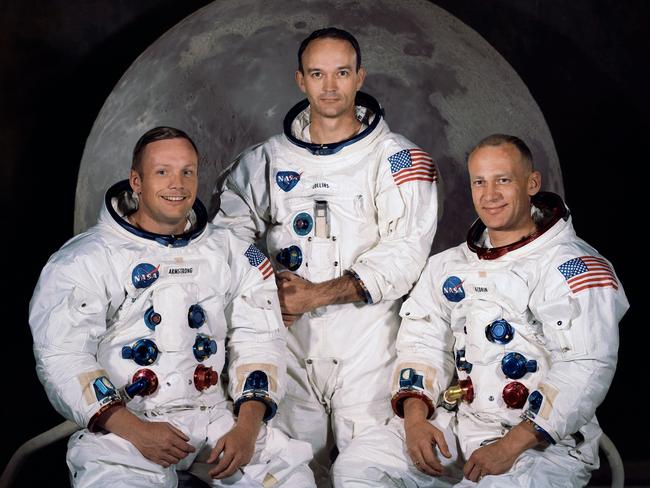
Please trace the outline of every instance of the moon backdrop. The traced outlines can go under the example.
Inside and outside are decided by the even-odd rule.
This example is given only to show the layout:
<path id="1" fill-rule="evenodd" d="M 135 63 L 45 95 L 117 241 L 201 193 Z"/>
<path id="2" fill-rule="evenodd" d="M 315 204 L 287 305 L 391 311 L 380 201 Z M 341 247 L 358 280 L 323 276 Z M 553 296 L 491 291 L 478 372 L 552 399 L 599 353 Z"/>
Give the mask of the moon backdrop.
<path id="1" fill-rule="evenodd" d="M 461 242 L 474 217 L 465 167 L 466 152 L 483 137 L 499 131 L 520 136 L 531 146 L 537 168 L 543 173 L 543 188 L 563 194 L 560 166 L 549 129 L 534 99 L 515 71 L 479 34 L 439 7 L 422 0 L 393 2 L 381 0 L 290 0 L 279 2 L 217 0 L 186 18 L 153 43 L 127 70 L 104 104 L 88 138 L 81 163 L 76 193 L 75 232 L 83 231 L 96 222 L 105 190 L 116 181 L 127 177 L 133 145 L 146 130 L 158 125 L 170 125 L 186 131 L 196 142 L 202 155 L 199 196 L 213 216 L 217 209 L 212 194 L 218 173 L 243 149 L 281 131 L 283 117 L 291 106 L 304 97 L 292 80 L 297 66 L 296 54 L 300 41 L 315 29 L 332 25 L 351 31 L 361 43 L 363 65 L 368 73 L 363 90 L 374 96 L 384 108 L 389 126 L 428 151 L 437 163 L 443 182 L 444 210 L 434 245 L 436 252 Z"/>

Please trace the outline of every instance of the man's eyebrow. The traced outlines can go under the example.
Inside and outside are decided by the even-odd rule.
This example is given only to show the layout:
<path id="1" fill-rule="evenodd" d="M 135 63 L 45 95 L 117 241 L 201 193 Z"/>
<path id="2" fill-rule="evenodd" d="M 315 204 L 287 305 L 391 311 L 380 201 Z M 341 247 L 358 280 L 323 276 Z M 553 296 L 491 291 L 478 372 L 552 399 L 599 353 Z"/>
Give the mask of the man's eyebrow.
<path id="1" fill-rule="evenodd" d="M 307 68 L 306 72 L 311 73 L 317 71 L 323 71 L 323 68 L 315 67 L 313 68 Z M 336 67 L 336 70 L 341 70 L 345 69 L 350 70 L 352 69 L 352 65 L 342 65 L 344 66 L 340 66 Z"/>

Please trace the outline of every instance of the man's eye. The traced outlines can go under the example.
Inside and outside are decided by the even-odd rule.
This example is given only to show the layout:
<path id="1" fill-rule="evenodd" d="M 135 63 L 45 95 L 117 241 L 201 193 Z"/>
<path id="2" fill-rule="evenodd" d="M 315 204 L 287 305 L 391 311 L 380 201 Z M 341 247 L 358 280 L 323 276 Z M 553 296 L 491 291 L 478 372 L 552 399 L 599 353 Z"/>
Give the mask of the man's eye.
<path id="1" fill-rule="evenodd" d="M 473 187 L 474 186 L 481 186 L 485 183 L 484 182 L 483 180 L 476 180 L 472 182 Z"/>
<path id="2" fill-rule="evenodd" d="M 345 77 L 349 75 L 351 73 L 347 70 L 341 70 L 340 72 L 339 70 L 339 75 L 343 77 Z"/>
<path id="3" fill-rule="evenodd" d="M 511 180 L 508 178 L 500 178 L 499 177 L 498 182 L 502 184 L 506 184 L 510 182 Z"/>
<path id="4" fill-rule="evenodd" d="M 156 171 L 156 174 L 161 175 L 165 175 L 166 173 L 166 171 L 162 169 Z"/>
<path id="5" fill-rule="evenodd" d="M 192 176 L 194 175 L 194 171 L 192 170 L 185 170 L 184 174 L 186 175 L 184 176 Z"/>
<path id="6" fill-rule="evenodd" d="M 312 75 L 313 78 L 319 78 L 323 75 L 319 72 L 313 72 Z"/>

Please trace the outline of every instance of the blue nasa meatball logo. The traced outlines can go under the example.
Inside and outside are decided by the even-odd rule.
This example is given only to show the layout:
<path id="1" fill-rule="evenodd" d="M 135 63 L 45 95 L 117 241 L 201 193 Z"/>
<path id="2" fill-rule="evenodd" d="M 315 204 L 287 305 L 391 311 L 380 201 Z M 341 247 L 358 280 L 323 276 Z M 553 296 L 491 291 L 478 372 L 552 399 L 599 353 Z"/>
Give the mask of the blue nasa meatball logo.
<path id="1" fill-rule="evenodd" d="M 132 274 L 132 282 L 135 288 L 141 289 L 142 288 L 146 288 L 155 282 L 159 277 L 159 272 L 160 264 L 155 268 L 152 264 L 146 263 L 140 263 L 133 269 Z"/>
<path id="2" fill-rule="evenodd" d="M 442 287 L 443 293 L 448 300 L 452 302 L 459 302 L 465 298 L 465 292 L 462 285 L 463 281 L 459 277 L 453 276 L 449 276 L 445 281 Z"/>
<path id="3" fill-rule="evenodd" d="M 276 175 L 276 183 L 284 192 L 288 192 L 296 186 L 300 180 L 301 176 L 299 173 L 292 171 L 279 171 Z"/>

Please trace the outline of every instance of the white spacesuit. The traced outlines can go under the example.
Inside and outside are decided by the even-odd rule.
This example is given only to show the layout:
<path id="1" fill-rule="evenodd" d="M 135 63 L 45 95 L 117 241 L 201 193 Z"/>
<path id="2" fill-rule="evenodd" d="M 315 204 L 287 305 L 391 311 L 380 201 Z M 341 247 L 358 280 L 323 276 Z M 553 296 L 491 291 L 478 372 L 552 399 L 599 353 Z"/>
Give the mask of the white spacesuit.
<path id="1" fill-rule="evenodd" d="M 177 470 L 190 470 L 209 483 L 207 456 L 217 440 L 234 425 L 233 409 L 219 375 L 226 374 L 235 414 L 242 402 L 255 399 L 267 404 L 265 420 L 272 417 L 285 389 L 285 344 L 276 292 L 268 259 L 253 246 L 207 223 L 205 207 L 197 200 L 190 215 L 186 235 L 168 236 L 148 233 L 132 226 L 122 216 L 132 199 L 128 180 L 109 189 L 98 225 L 69 241 L 50 258 L 42 273 L 31 302 L 30 317 L 38 374 L 53 405 L 60 414 L 85 428 L 70 439 L 67 459 L 74 486 L 177 486 Z M 277 486 L 285 481 L 288 486 L 313 486 L 313 478 L 306 464 L 311 457 L 308 443 L 288 439 L 281 431 L 262 426 L 251 463 L 225 481 L 214 480 L 213 486 Z M 114 434 L 96 431 L 94 423 L 100 414 L 118 403 L 126 403 L 129 410 L 144 420 L 169 422 L 188 435 L 196 451 L 167 469 L 143 457 L 130 442 Z"/>
<path id="2" fill-rule="evenodd" d="M 431 423 L 444 431 L 453 459 L 437 456 L 448 468 L 448 478 L 433 478 L 416 469 L 405 451 L 403 421 L 396 416 L 386 428 L 373 430 L 354 442 L 338 460 L 333 472 L 336 486 L 449 486 L 462 479 L 462 466 L 475 449 L 498 439 L 523 419 L 529 419 L 549 444 L 545 449 L 538 448 L 525 451 L 506 474 L 484 477 L 478 485 L 500 487 L 582 486 L 588 482 L 590 471 L 598 467 L 598 440 L 601 433 L 594 412 L 605 396 L 615 372 L 618 343 L 618 323 L 629 304 L 610 264 L 597 251 L 576 236 L 568 212 L 559 196 L 543 192 L 533 197 L 539 232 L 515 244 L 498 248 L 490 248 L 484 225 L 479 221 L 471 228 L 467 243 L 433 256 L 400 313 L 403 318 L 397 344 L 398 354 L 393 405 L 398 415 L 402 415 L 403 401 L 409 397 L 420 397 L 429 407 Z M 460 399 L 456 414 L 441 407 L 453 408 Z M 455 486 L 476 485 L 465 479 Z M 457 373 L 459 384 L 448 388 Z"/>
<path id="3" fill-rule="evenodd" d="M 287 366 L 289 380 L 286 397 L 275 424 L 293 437 L 309 441 L 314 449 L 317 480 L 327 475 L 331 445 L 326 446 L 329 418 L 337 447 L 341 451 L 355 435 L 368 427 L 386 422 L 391 416 L 389 388 L 395 355 L 394 343 L 398 328 L 401 299 L 413 286 L 429 254 L 437 222 L 437 173 L 431 157 L 401 136 L 390 132 L 382 117 L 382 110 L 371 96 L 358 92 L 356 102 L 356 115 L 362 126 L 360 133 L 341 143 L 320 145 L 310 143 L 309 130 L 310 108 L 306 100 L 296 105 L 285 117 L 283 133 L 240 154 L 224 177 L 220 211 L 215 220 L 216 224 L 229 227 L 243 239 L 259 239 L 268 252 L 276 272 L 288 270 L 316 284 L 350 273 L 358 279 L 364 290 L 366 305 L 359 303 L 326 306 L 303 315 L 290 328 L 287 343 L 291 353 Z"/>

